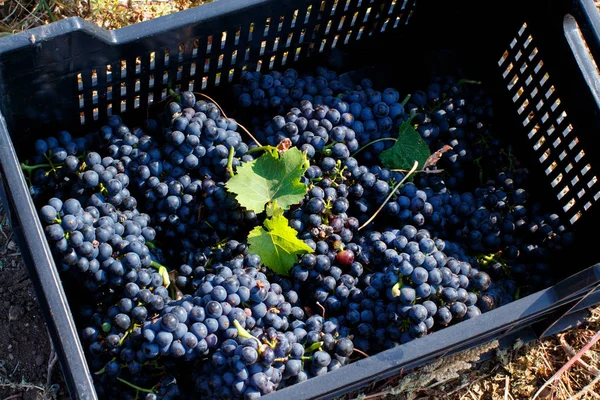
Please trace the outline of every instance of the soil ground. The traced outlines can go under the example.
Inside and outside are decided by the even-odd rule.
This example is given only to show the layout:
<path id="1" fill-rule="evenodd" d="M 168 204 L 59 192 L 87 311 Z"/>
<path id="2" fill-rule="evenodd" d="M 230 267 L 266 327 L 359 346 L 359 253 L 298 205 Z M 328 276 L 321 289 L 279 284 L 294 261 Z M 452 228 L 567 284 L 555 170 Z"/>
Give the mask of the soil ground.
<path id="1" fill-rule="evenodd" d="M 33 287 L 21 258 L 18 247 L 13 237 L 8 219 L 2 210 L 0 210 L 0 374 L 0 399 L 35 399 L 68 398 L 63 382 L 59 363 L 55 362 L 48 368 L 54 356 L 46 327 Z"/>

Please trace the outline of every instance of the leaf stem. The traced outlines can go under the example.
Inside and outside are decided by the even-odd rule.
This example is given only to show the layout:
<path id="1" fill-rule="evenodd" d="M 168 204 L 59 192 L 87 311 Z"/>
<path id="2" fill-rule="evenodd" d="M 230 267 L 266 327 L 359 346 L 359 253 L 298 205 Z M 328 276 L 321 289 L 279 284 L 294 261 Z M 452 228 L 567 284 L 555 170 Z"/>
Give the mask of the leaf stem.
<path id="1" fill-rule="evenodd" d="M 230 176 L 231 177 L 235 176 L 234 175 L 233 169 L 233 165 L 232 165 L 235 152 L 234 148 L 232 145 L 229 150 L 228 160 L 226 169 Z"/>
<path id="2" fill-rule="evenodd" d="M 382 141 L 397 141 L 397 139 L 393 138 L 382 138 L 375 140 L 366 144 L 359 149 L 353 154 L 350 156 L 354 157 L 359 153 L 369 146 L 375 143 Z"/>
<path id="3" fill-rule="evenodd" d="M 261 146 L 250 149 L 245 153 L 248 154 L 249 154 L 260 151 L 267 151 L 271 152 L 275 150 L 276 151 L 277 149 L 273 146 L 267 145 L 265 146 Z"/>
<path id="4" fill-rule="evenodd" d="M 120 382 L 123 383 L 136 390 L 147 393 L 155 393 L 152 389 L 148 389 L 140 387 L 129 382 L 119 377 L 115 378 Z"/>
<path id="5" fill-rule="evenodd" d="M 374 220 L 376 216 L 380 213 L 383 208 L 389 201 L 395 193 L 400 187 L 417 169 L 419 162 L 415 161 L 411 169 L 404 177 L 394 188 L 375 213 L 360 227 L 357 229 L 360 231 Z"/>

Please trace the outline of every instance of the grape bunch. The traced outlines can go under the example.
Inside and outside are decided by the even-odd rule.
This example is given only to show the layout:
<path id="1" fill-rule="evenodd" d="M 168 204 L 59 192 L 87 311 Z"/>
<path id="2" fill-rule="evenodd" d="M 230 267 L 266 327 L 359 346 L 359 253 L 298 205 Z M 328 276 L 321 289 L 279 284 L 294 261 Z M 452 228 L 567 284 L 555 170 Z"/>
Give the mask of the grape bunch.
<path id="1" fill-rule="evenodd" d="M 432 149 L 440 149 L 447 145 L 452 148 L 444 154 L 438 166 L 446 171 L 446 183 L 449 188 L 456 189 L 472 188 L 474 183 L 482 183 L 498 174 L 504 168 L 517 162 L 509 144 L 504 145 L 499 137 L 494 135 L 492 99 L 479 87 L 479 83 L 466 80 L 458 80 L 453 77 L 438 77 L 423 90 L 417 90 L 411 96 L 406 106 L 409 115 L 413 115 L 413 122 L 418 124 L 417 130 Z M 474 163 L 477 168 L 470 168 Z"/>
<path id="2" fill-rule="evenodd" d="M 272 111 L 276 114 L 282 114 L 293 107 L 298 107 L 301 100 L 313 102 L 317 105 L 327 104 L 325 99 L 330 99 L 349 89 L 340 79 L 336 72 L 323 67 L 317 67 L 314 76 L 309 74 L 300 75 L 296 70 L 290 68 L 283 72 L 272 71 L 267 74 L 262 74 L 258 72 L 244 71 L 241 76 L 240 83 L 234 85 L 233 92 L 238 104 L 245 109 L 250 107 Z"/>
<path id="3" fill-rule="evenodd" d="M 398 346 L 487 312 L 555 282 L 554 258 L 573 242 L 573 234 L 554 212 L 536 202 L 530 190 L 530 173 L 495 134 L 493 104 L 479 83 L 439 76 L 409 96 L 401 96 L 402 88 L 376 89 L 368 78 L 356 83 L 320 66 L 311 75 L 292 70 L 264 73 L 245 71 L 233 89 L 233 97 L 244 112 L 230 119 L 214 101 L 191 92 L 179 93 L 137 127 L 114 115 L 96 132 L 77 138 L 64 131 L 35 143 L 33 156 L 22 165 L 54 258 L 69 289 L 80 294 L 81 302 L 72 306 L 99 397 L 109 399 L 172 399 L 197 397 L 253 399 L 344 367 L 361 357 Z M 382 164 L 381 152 L 402 144 L 399 132 L 412 130 L 423 140 L 430 154 L 443 149 L 425 171 Z M 301 164 L 286 164 L 286 152 L 295 152 Z M 253 177 L 240 185 L 242 173 Z M 251 127 L 251 136 L 241 124 Z"/>

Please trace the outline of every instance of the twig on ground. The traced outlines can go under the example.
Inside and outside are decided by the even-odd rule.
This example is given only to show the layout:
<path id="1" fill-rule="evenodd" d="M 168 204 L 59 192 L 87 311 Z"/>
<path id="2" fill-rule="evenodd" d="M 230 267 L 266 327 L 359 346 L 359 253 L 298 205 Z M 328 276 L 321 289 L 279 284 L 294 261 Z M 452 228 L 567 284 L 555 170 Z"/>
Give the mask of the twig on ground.
<path id="1" fill-rule="evenodd" d="M 545 382 L 535 394 L 532 399 L 533 400 L 537 399 L 544 390 L 545 389 L 559 379 L 565 372 L 569 370 L 572 365 L 600 339 L 600 330 L 592 338 L 583 348 L 562 367 L 549 379 Z"/>
<path id="2" fill-rule="evenodd" d="M 598 375 L 587 385 L 580 391 L 576 394 L 575 395 L 570 397 L 569 400 L 575 400 L 579 399 L 589 393 L 589 394 L 593 393 L 592 389 L 595 387 L 598 382 L 600 382 L 600 375 Z"/>
<path id="3" fill-rule="evenodd" d="M 0 380 L 0 387 L 7 387 L 16 390 L 33 390 L 33 389 L 45 392 L 45 390 L 43 387 L 33 384 L 31 384 L 23 380 L 22 382 L 18 383 L 13 382 L 1 379 Z"/>
<path id="4" fill-rule="evenodd" d="M 8 400 L 13 399 L 22 398 L 22 393 L 17 393 L 19 394 L 12 395 L 5 398 L 2 400 Z"/>
<path id="5" fill-rule="evenodd" d="M 562 348 L 570 357 L 574 357 L 576 353 L 574 349 L 566 342 L 565 337 L 565 333 L 558 336 Z M 595 367 L 588 364 L 581 359 L 577 359 L 575 362 L 584 368 L 589 372 L 595 376 L 600 375 L 600 371 Z"/>

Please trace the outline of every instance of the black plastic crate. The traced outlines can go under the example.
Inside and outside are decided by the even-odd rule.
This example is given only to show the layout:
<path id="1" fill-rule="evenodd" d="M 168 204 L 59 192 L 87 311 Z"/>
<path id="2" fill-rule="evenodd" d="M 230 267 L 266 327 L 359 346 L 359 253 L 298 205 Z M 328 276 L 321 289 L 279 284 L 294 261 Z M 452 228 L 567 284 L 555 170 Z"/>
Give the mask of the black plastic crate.
<path id="1" fill-rule="evenodd" d="M 599 303 L 600 266 L 592 248 L 599 210 L 595 204 L 600 195 L 595 169 L 600 168 L 594 134 L 600 127 L 600 76 L 594 60 L 600 57 L 600 20 L 592 0 L 546 2 L 509 0 L 492 6 L 480 1 L 352 0 L 222 0 L 204 6 L 110 32 L 75 17 L 0 39 L 0 137 L 1 194 L 39 298 L 72 398 L 95 399 L 96 394 L 61 281 L 18 162 L 31 154 L 34 139 L 56 133 L 61 128 L 80 135 L 98 128 L 110 114 L 121 114 L 126 123 L 140 123 L 150 104 L 166 98 L 168 89 L 206 91 L 226 104 L 229 83 L 235 82 L 244 68 L 265 70 L 286 68 L 309 69 L 318 64 L 371 77 L 377 85 L 398 87 L 404 92 L 416 89 L 405 82 L 424 83 L 432 73 L 455 72 L 485 82 L 492 93 L 501 123 L 497 131 L 513 144 L 533 169 L 536 185 L 533 190 L 578 230 L 576 247 L 556 272 L 569 277 L 554 286 L 473 319 L 354 363 L 342 369 L 271 394 L 271 398 L 331 398 L 450 353 L 497 338 L 529 340 L 559 331 L 578 321 L 587 307 Z"/>

